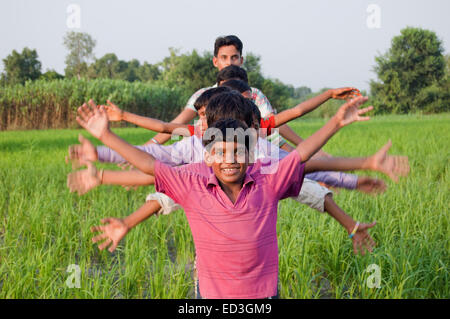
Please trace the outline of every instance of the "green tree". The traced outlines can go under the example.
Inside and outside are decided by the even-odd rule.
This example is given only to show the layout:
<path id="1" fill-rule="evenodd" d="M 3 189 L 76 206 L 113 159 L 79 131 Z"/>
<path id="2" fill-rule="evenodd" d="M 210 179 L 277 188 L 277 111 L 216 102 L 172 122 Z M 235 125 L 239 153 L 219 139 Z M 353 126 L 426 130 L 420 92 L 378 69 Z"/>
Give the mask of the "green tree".
<path id="1" fill-rule="evenodd" d="M 277 79 L 270 79 L 263 76 L 261 69 L 261 58 L 259 55 L 249 52 L 244 59 L 243 67 L 247 72 L 250 86 L 260 89 L 268 98 L 273 107 L 280 111 L 296 104 L 302 99 L 304 99 L 307 95 L 312 93 L 311 89 L 304 86 L 295 89 L 292 85 L 287 85 Z"/>
<path id="2" fill-rule="evenodd" d="M 448 54 L 445 56 L 446 66 L 446 76 L 449 77 L 450 77 L 450 54 Z"/>
<path id="3" fill-rule="evenodd" d="M 140 80 L 144 82 L 151 81 L 155 81 L 159 79 L 161 75 L 161 71 L 157 65 L 153 65 L 146 62 L 144 62 L 140 67 L 138 70 L 137 74 L 139 79 Z"/>
<path id="4" fill-rule="evenodd" d="M 312 93 L 312 90 L 308 87 L 304 86 L 300 86 L 302 87 L 295 88 L 292 97 L 295 99 L 304 99 L 304 98 Z"/>
<path id="5" fill-rule="evenodd" d="M 157 66 L 152 65 L 146 62 L 142 66 L 136 58 L 128 62 L 121 60 L 113 53 L 108 53 L 103 56 L 90 65 L 87 72 L 89 78 L 93 79 L 98 78 L 120 79 L 132 82 L 140 80 L 144 82 L 158 79 L 160 72 Z"/>
<path id="6" fill-rule="evenodd" d="M 48 70 L 40 76 L 40 79 L 50 81 L 55 80 L 62 79 L 65 77 L 54 70 Z"/>
<path id="7" fill-rule="evenodd" d="M 64 38 L 64 45 L 69 51 L 65 61 L 66 65 L 65 71 L 66 77 L 75 77 L 75 76 L 79 79 L 87 73 L 88 69 L 88 64 L 94 58 L 93 52 L 96 42 L 89 34 L 80 32 L 69 31 Z"/>
<path id="8" fill-rule="evenodd" d="M 416 103 L 423 106 L 422 108 L 424 112 L 428 113 L 443 112 L 450 112 L 450 56 L 448 53 L 445 57 L 446 66 L 445 67 L 445 75 L 440 81 L 435 81 L 432 85 L 425 88 L 421 90 L 418 94 L 416 98 Z"/>
<path id="9" fill-rule="evenodd" d="M 22 84 L 28 80 L 34 80 L 40 77 L 41 73 L 41 63 L 38 59 L 38 55 L 35 49 L 32 50 L 26 47 L 19 53 L 15 50 L 3 60 L 4 66 L 4 72 L 2 75 L 2 82 L 6 84 Z"/>
<path id="10" fill-rule="evenodd" d="M 261 57 L 257 55 L 250 52 L 244 57 L 244 62 L 242 66 L 247 72 L 249 83 L 250 86 L 255 87 L 261 89 L 263 85 L 265 80 L 262 74 L 260 61 Z"/>
<path id="11" fill-rule="evenodd" d="M 431 31 L 418 28 L 407 27 L 401 31 L 401 35 L 397 36 L 393 38 L 391 47 L 386 54 L 376 57 L 376 64 L 374 70 L 378 77 L 379 81 L 371 81 L 371 91 L 374 97 L 374 104 L 378 112 L 408 113 L 407 112 L 427 109 L 427 105 L 423 104 L 425 100 L 421 91 L 431 86 L 439 87 L 445 73 L 445 61 L 443 55 L 443 47 L 441 42 L 435 33 Z M 421 96 L 419 100 L 416 99 Z"/>
<path id="12" fill-rule="evenodd" d="M 105 78 L 114 79 L 119 78 L 119 73 L 123 72 L 124 66 L 123 62 L 122 65 L 119 60 L 116 55 L 117 54 L 111 53 L 107 53 L 102 57 L 96 60 L 89 66 L 87 74 L 89 78 Z"/>
<path id="13" fill-rule="evenodd" d="M 127 62 L 125 62 L 125 67 L 121 74 L 121 78 L 126 81 L 133 82 L 137 80 L 139 80 L 139 75 L 138 77 L 140 66 L 141 68 L 140 63 L 137 59 L 132 59 L 131 61 Z"/>
<path id="14" fill-rule="evenodd" d="M 194 49 L 191 53 L 179 54 L 179 51 L 173 48 L 169 48 L 170 56 L 165 58 L 160 64 L 161 70 L 161 80 L 170 87 L 176 87 L 180 86 L 184 87 L 190 91 L 195 91 L 203 87 L 211 86 L 216 80 L 217 74 L 217 70 L 212 63 L 212 54 L 206 52 L 201 55 Z"/>
<path id="15" fill-rule="evenodd" d="M 291 86 L 286 85 L 278 79 L 264 79 L 263 86 L 262 84 L 261 90 L 266 96 L 269 100 L 271 104 L 278 112 L 288 108 L 292 106 L 292 99 L 294 88 Z"/>

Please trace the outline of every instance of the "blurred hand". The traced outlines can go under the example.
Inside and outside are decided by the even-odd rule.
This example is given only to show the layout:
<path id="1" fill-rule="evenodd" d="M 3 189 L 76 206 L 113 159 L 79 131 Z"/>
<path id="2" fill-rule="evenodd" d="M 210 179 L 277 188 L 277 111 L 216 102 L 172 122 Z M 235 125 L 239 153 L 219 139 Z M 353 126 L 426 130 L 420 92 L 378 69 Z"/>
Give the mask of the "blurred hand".
<path id="1" fill-rule="evenodd" d="M 345 87 L 343 88 L 331 89 L 331 96 L 333 99 L 346 100 L 350 100 L 355 98 L 359 96 L 361 96 L 361 94 L 358 89 L 357 89 L 353 87 Z"/>
<path id="2" fill-rule="evenodd" d="M 66 162 L 71 161 L 73 170 L 82 166 L 87 165 L 87 162 L 94 162 L 98 160 L 98 155 L 95 147 L 90 141 L 80 134 L 78 138 L 80 143 L 81 144 L 73 145 L 69 146 L 68 153 L 70 154 L 66 158 Z"/>
<path id="3" fill-rule="evenodd" d="M 382 179 L 378 179 L 369 177 L 358 177 L 356 189 L 362 192 L 369 194 L 379 194 L 384 192 L 387 188 L 386 184 L 385 183 Z"/>
<path id="4" fill-rule="evenodd" d="M 67 180 L 67 185 L 71 192 L 76 192 L 80 195 L 82 195 L 101 184 L 101 180 L 98 175 L 96 167 L 90 162 L 87 162 L 87 169 L 77 171 L 69 173 Z"/>
<path id="5" fill-rule="evenodd" d="M 106 225 L 94 226 L 91 228 L 91 232 L 99 232 L 102 233 L 92 238 L 92 242 L 96 243 L 102 240 L 104 240 L 103 242 L 98 244 L 98 247 L 101 251 L 109 246 L 109 252 L 113 252 L 117 247 L 119 243 L 125 236 L 129 231 L 129 229 L 122 219 L 114 218 L 108 218 L 101 220 L 101 223 Z"/>
<path id="6" fill-rule="evenodd" d="M 112 101 L 107 100 L 107 104 L 108 105 L 104 106 L 107 113 L 107 114 L 109 121 L 121 121 L 123 118 L 123 110 L 122 110 L 116 105 L 111 102 Z"/>
<path id="7" fill-rule="evenodd" d="M 364 248 L 371 253 L 373 250 L 373 248 L 376 244 L 369 234 L 368 230 L 373 227 L 375 226 L 376 222 L 374 221 L 373 223 L 369 224 L 360 224 L 356 232 L 352 238 L 354 254 L 357 255 L 359 250 L 364 257 L 365 252 Z M 350 233 L 352 230 L 348 232 Z"/>
<path id="8" fill-rule="evenodd" d="M 354 122 L 362 121 L 366 121 L 370 119 L 370 117 L 361 117 L 360 115 L 364 114 L 368 112 L 374 108 L 371 106 L 361 109 L 358 108 L 369 99 L 361 96 L 351 100 L 341 106 L 337 112 L 334 116 L 340 127 L 343 127 L 350 124 Z"/>
<path id="9" fill-rule="evenodd" d="M 408 176 L 410 169 L 408 158 L 407 156 L 391 156 L 386 154 L 392 145 L 391 139 L 380 150 L 370 157 L 370 165 L 372 169 L 383 173 L 390 177 L 394 182 L 398 182 L 399 176 Z"/>
<path id="10" fill-rule="evenodd" d="M 109 130 L 109 126 L 108 117 L 104 108 L 104 106 L 97 107 L 91 98 L 89 101 L 89 106 L 85 103 L 80 107 L 78 108 L 78 112 L 79 116 L 76 117 L 77 122 L 91 134 L 95 137 L 99 139 Z"/>

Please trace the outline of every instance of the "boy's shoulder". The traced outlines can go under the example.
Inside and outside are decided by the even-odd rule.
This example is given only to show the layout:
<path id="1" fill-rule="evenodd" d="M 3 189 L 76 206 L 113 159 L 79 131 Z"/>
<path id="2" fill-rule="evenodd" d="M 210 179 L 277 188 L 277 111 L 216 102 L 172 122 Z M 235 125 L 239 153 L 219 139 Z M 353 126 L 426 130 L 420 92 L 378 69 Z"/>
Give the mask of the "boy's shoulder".
<path id="1" fill-rule="evenodd" d="M 191 97 L 192 99 L 193 97 L 197 98 L 204 92 L 212 88 L 216 88 L 217 87 L 217 83 L 216 83 L 213 85 L 208 87 L 204 87 L 197 90 Z"/>
<path id="2" fill-rule="evenodd" d="M 211 173 L 212 175 L 213 173 L 212 169 L 208 166 L 207 166 L 205 162 L 201 162 L 197 163 L 193 163 L 180 166 L 176 167 L 177 170 L 184 171 L 195 174 L 205 177 L 210 177 Z"/>
<path id="3" fill-rule="evenodd" d="M 216 85 L 208 87 L 201 88 L 196 91 L 189 99 L 185 107 L 186 108 L 188 108 L 196 112 L 198 112 L 197 111 L 194 106 L 194 104 L 197 99 L 201 94 L 207 90 L 216 86 L 217 84 Z"/>
<path id="4" fill-rule="evenodd" d="M 252 166 L 251 170 L 252 176 L 256 177 L 260 175 L 265 175 L 269 176 L 276 174 L 284 174 L 293 167 L 298 165 L 302 165 L 300 155 L 297 151 L 293 151 L 283 158 L 276 156 L 266 156 L 258 158 Z"/>

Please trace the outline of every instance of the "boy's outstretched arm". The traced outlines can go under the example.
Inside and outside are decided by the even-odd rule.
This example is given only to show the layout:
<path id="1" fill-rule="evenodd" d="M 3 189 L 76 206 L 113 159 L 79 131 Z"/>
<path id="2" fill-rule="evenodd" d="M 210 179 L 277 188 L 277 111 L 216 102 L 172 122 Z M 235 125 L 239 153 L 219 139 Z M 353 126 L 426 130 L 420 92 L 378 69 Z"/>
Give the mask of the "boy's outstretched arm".
<path id="1" fill-rule="evenodd" d="M 373 107 L 371 106 L 361 109 L 358 108 L 369 99 L 366 97 L 359 97 L 342 105 L 334 116 L 320 129 L 308 138 L 303 141 L 297 146 L 296 150 L 300 155 L 302 162 L 306 162 L 341 128 L 354 122 L 361 121 L 366 121 L 370 119 L 369 117 L 363 117 L 360 115 L 364 114 L 373 109 Z"/>
<path id="2" fill-rule="evenodd" d="M 107 146 L 119 153 L 123 158 L 138 169 L 147 174 L 153 175 L 154 169 L 155 158 L 149 154 L 136 148 L 120 138 L 110 130 L 108 118 L 105 110 L 103 106 L 98 107 L 91 99 L 89 102 L 90 106 L 85 103 L 78 110 L 77 122 L 90 133 L 101 141 Z"/>
<path id="3" fill-rule="evenodd" d="M 396 156 L 386 155 L 392 145 L 392 141 L 389 141 L 373 155 L 368 157 L 353 158 L 337 157 L 325 158 L 327 157 L 314 158 L 305 163 L 305 172 L 322 171 L 338 171 L 361 170 L 368 170 L 377 171 L 385 174 L 390 177 L 393 181 L 397 182 L 399 176 L 407 176 L 410 169 L 407 156 Z"/>
<path id="4" fill-rule="evenodd" d="M 68 174 L 67 185 L 71 192 L 76 192 L 81 195 L 100 185 L 140 186 L 142 186 L 154 184 L 154 176 L 146 174 L 138 170 L 117 171 L 113 170 L 98 170 L 93 163 L 89 162 L 87 164 L 87 169 L 72 172 Z"/>
<path id="5" fill-rule="evenodd" d="M 197 112 L 192 110 L 188 108 L 185 108 L 177 117 L 170 122 L 171 123 L 178 123 L 187 124 L 192 120 L 197 117 Z M 158 133 L 150 140 L 146 143 L 144 144 L 153 144 L 155 139 L 159 144 L 163 144 L 166 142 L 171 138 L 170 134 Z"/>
<path id="6" fill-rule="evenodd" d="M 348 99 L 356 97 L 357 94 L 354 87 L 346 87 L 345 88 L 331 89 L 324 92 L 287 110 L 283 111 L 279 113 L 274 116 L 275 120 L 275 126 L 277 127 L 306 114 L 312 111 L 328 100 L 332 98 L 337 99 Z"/>
<path id="7" fill-rule="evenodd" d="M 148 218 L 155 213 L 158 212 L 161 207 L 156 199 L 151 201 L 148 201 L 135 212 L 123 219 L 110 217 L 100 220 L 103 225 L 91 227 L 91 232 L 100 232 L 100 234 L 92 238 L 93 243 L 105 240 L 101 243 L 97 245 L 101 251 L 109 246 L 109 251 L 112 252 L 116 249 L 119 243 L 131 229 Z"/>
<path id="8" fill-rule="evenodd" d="M 368 233 L 368 229 L 374 227 L 376 223 L 375 221 L 370 224 L 359 224 L 357 228 L 357 223 L 348 215 L 335 203 L 330 194 L 325 196 L 324 207 L 325 211 L 332 217 L 336 220 L 346 229 L 349 236 L 356 227 L 356 229 L 356 231 L 352 238 L 354 253 L 357 254 L 359 249 L 362 255 L 365 255 L 365 251 L 364 248 L 371 252 L 372 252 L 375 242 Z"/>
<path id="9" fill-rule="evenodd" d="M 136 125 L 156 132 L 163 133 L 171 134 L 175 130 L 177 130 L 177 135 L 190 136 L 190 133 L 187 124 L 169 123 L 148 117 L 138 115 L 122 110 L 118 106 L 107 100 L 107 105 L 103 107 L 105 107 L 108 117 L 109 121 L 119 121 L 123 120 Z"/>

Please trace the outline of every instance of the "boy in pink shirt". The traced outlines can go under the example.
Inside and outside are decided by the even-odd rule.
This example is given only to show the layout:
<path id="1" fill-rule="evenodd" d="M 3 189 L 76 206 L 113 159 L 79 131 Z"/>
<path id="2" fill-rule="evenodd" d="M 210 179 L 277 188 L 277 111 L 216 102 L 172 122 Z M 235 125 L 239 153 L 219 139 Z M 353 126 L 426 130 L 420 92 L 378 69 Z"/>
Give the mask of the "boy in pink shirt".
<path id="1" fill-rule="evenodd" d="M 249 150 L 253 149 L 251 145 L 251 136 L 227 134 L 227 129 L 243 133 L 247 128 L 245 124 L 231 119 L 219 121 L 207 130 L 214 134 L 205 134 L 204 143 L 206 147 L 205 162 L 212 170 L 214 174 L 200 174 L 187 165 L 181 168 L 173 168 L 157 161 L 150 155 L 128 144 L 109 130 L 108 119 L 104 107 L 90 109 L 86 104 L 80 108 L 78 122 L 94 136 L 98 138 L 106 145 L 115 150 L 129 162 L 144 173 L 154 175 L 157 190 L 167 194 L 184 207 L 193 236 L 198 258 L 198 269 L 200 293 L 205 298 L 265 298 L 277 295 L 278 255 L 276 229 L 277 205 L 279 200 L 286 197 L 296 196 L 300 190 L 305 172 L 331 169 L 326 160 L 308 160 L 335 133 L 342 127 L 356 121 L 368 120 L 369 118 L 360 116 L 373 108 L 357 109 L 367 98 L 361 97 L 343 105 L 332 119 L 322 128 L 299 145 L 296 150 L 280 161 L 277 170 L 270 174 L 263 174 L 264 160 L 259 160 L 254 164 L 249 166 Z M 376 224 L 358 224 L 348 217 L 336 218 L 353 235 L 357 233 L 367 239 L 366 245 L 371 249 L 373 242 L 367 231 Z"/>
<path id="2" fill-rule="evenodd" d="M 248 168 L 248 161 L 235 161 L 234 156 L 245 158 L 247 146 L 232 141 L 214 142 L 207 165 L 212 166 L 214 173 L 207 176 L 194 173 L 188 168 L 176 170 L 157 161 L 154 168 L 156 190 L 169 196 L 184 208 L 192 232 L 196 250 L 200 294 L 206 298 L 265 298 L 277 295 L 278 265 L 278 252 L 276 228 L 278 200 L 298 195 L 304 176 L 304 164 L 301 164 L 299 152 L 294 152 L 280 162 L 276 174 L 263 174 L 261 167 L 265 164 L 260 160 Z M 218 128 L 225 136 L 227 128 L 246 129 L 244 125 L 235 120 L 227 119 L 216 123 L 212 128 Z M 232 157 L 228 164 L 227 158 L 220 163 L 221 156 Z M 225 184 L 232 185 L 229 189 Z"/>

